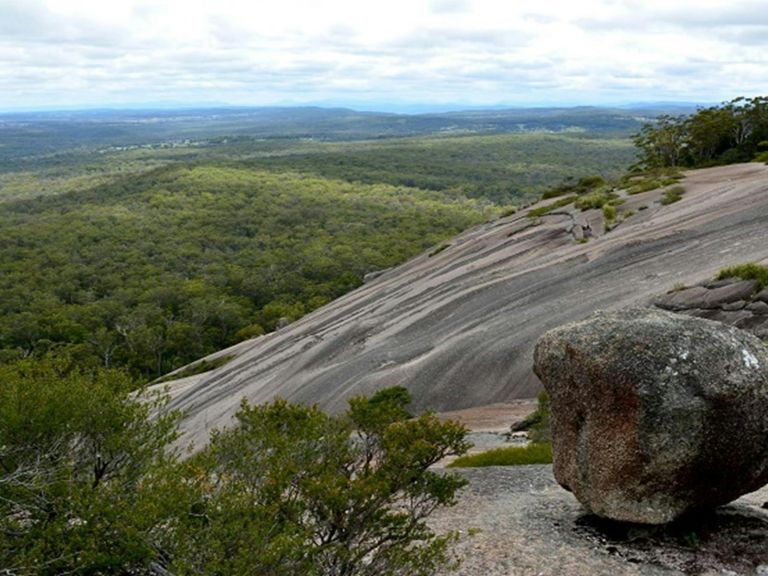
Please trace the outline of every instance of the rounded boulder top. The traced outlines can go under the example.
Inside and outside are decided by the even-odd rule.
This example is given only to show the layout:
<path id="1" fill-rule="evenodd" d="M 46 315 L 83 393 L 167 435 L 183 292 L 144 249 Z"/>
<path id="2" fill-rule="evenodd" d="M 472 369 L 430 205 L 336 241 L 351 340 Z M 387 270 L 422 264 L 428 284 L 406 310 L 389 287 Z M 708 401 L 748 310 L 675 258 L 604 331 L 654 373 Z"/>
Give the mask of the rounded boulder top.
<path id="1" fill-rule="evenodd" d="M 544 334 L 535 345 L 534 368 L 550 396 L 555 477 L 562 486 L 571 491 L 590 512 L 615 520 L 653 524 L 666 523 L 689 511 L 721 505 L 768 483 L 768 350 L 754 335 L 724 324 L 650 308 L 634 308 L 594 314 L 585 320 L 561 326 Z"/>

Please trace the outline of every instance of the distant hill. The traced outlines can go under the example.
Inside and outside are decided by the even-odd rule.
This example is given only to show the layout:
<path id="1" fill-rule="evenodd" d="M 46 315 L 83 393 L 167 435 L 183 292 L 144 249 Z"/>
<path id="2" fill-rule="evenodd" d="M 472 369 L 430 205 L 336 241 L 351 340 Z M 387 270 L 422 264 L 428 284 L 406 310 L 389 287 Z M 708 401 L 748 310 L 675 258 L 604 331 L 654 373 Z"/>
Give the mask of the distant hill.
<path id="1" fill-rule="evenodd" d="M 109 147 L 197 141 L 203 143 L 225 139 L 305 139 L 338 141 L 450 134 L 495 134 L 529 132 L 582 132 L 626 137 L 640 129 L 643 123 L 670 110 L 666 107 L 612 108 L 588 107 L 562 108 L 529 108 L 498 110 L 473 110 L 435 114 L 398 114 L 358 111 L 341 108 L 297 107 L 273 107 L 259 108 L 224 107 L 203 109 L 117 110 L 100 110 L 12 113 L 0 114 L 0 172 L 48 155 L 88 151 Z"/>

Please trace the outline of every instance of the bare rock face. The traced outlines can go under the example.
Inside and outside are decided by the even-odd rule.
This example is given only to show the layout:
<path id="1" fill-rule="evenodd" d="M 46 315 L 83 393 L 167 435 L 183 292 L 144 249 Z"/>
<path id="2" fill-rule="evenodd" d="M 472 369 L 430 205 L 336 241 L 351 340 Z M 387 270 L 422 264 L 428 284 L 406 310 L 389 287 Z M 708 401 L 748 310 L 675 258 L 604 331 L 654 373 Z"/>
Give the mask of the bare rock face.
<path id="1" fill-rule="evenodd" d="M 591 512 L 615 520 L 653 524 L 669 522 L 687 511 L 725 504 L 768 483 L 768 352 L 760 340 L 747 332 L 720 323 L 654 309 L 640 308 L 598 313 L 585 320 L 549 331 L 536 342 L 534 370 L 550 395 L 555 478 Z"/>

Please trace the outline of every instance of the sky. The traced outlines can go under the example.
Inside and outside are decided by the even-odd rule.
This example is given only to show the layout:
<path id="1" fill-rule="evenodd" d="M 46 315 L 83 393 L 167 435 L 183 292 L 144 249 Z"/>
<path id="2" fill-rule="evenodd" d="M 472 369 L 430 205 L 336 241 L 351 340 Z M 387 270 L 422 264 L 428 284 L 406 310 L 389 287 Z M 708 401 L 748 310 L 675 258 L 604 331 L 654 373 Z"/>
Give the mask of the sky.
<path id="1" fill-rule="evenodd" d="M 742 95 L 768 94 L 768 8 L 766 0 L 386 0 L 0 0 L 0 109 L 166 105 L 351 105 L 358 108 L 383 109 L 413 106 L 532 106 L 658 102 L 718 102 Z"/>

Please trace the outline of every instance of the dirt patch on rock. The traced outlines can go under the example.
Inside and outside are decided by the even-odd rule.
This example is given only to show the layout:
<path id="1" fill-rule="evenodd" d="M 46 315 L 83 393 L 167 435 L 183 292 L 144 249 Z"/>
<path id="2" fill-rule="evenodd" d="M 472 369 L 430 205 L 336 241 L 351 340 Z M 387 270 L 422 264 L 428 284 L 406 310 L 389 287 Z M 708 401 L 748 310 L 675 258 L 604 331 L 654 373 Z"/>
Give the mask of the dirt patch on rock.
<path id="1" fill-rule="evenodd" d="M 518 400 L 508 403 L 501 403 L 455 411 L 441 412 L 436 415 L 440 418 L 446 420 L 455 420 L 462 423 L 474 432 L 507 432 L 512 424 L 523 420 L 529 415 L 536 410 L 537 402 L 535 398 Z"/>

